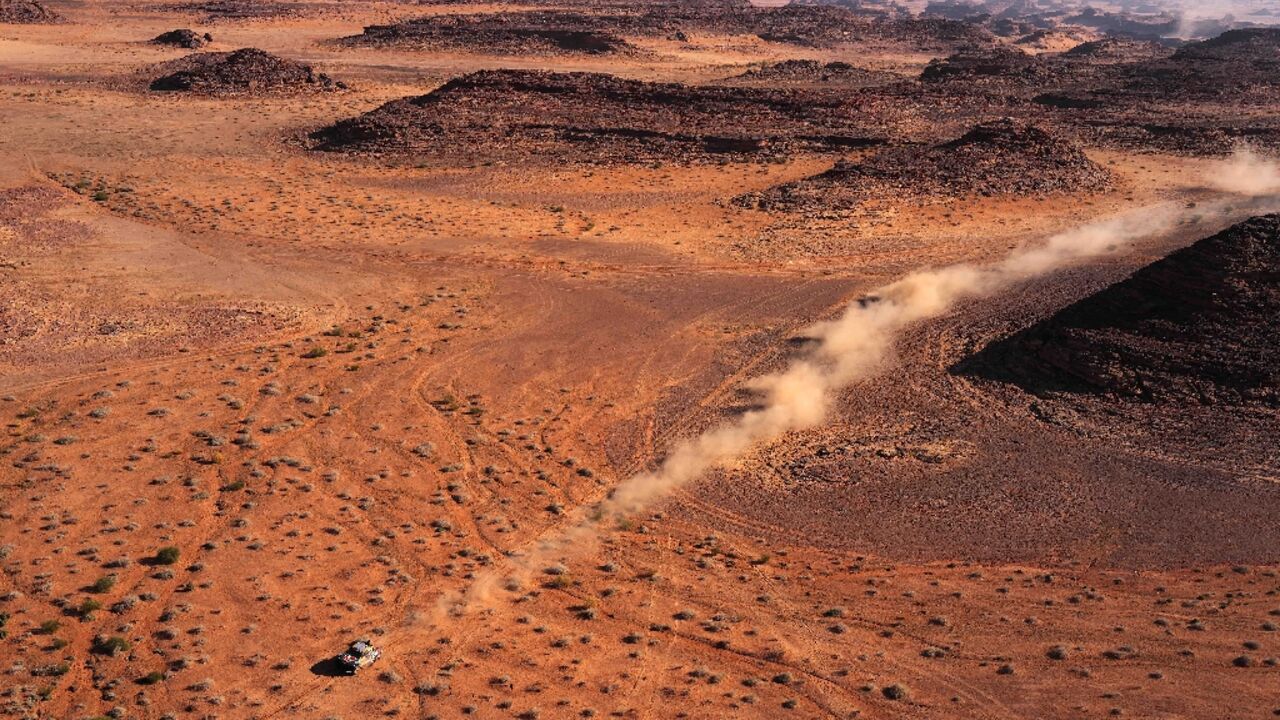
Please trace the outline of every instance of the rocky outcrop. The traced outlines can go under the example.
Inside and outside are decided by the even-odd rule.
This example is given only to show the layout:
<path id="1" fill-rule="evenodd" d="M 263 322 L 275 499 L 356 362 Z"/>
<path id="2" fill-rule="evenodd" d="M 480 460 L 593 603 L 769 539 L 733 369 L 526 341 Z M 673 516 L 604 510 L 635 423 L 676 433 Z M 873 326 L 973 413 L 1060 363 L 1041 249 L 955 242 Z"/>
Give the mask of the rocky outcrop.
<path id="1" fill-rule="evenodd" d="M 152 39 L 153 44 L 165 45 L 190 49 L 197 49 L 211 43 L 213 39 L 210 33 L 199 34 L 190 29 L 175 29 L 164 33 Z"/>
<path id="2" fill-rule="evenodd" d="M 979 82 L 987 79 L 1032 81 L 1038 79 L 1047 72 L 1045 64 L 1036 57 L 1013 47 L 999 46 L 995 47 L 970 49 L 945 58 L 931 61 L 919 77 L 925 83 L 953 82 L 958 81 L 968 83 Z"/>
<path id="3" fill-rule="evenodd" d="M 150 90 L 170 92 L 187 92 L 212 95 L 239 94 L 275 94 L 301 92 L 330 91 L 345 88 L 344 84 L 334 80 L 322 73 L 317 73 L 309 66 L 279 57 L 258 49 L 248 48 L 224 53 L 198 53 L 161 65 L 158 69 L 162 74 L 150 83 Z"/>
<path id="4" fill-rule="evenodd" d="M 360 35 L 343 38 L 339 42 L 347 46 L 403 47 L 509 54 L 566 53 L 605 54 L 635 50 L 630 44 L 606 27 L 610 24 L 599 16 L 570 12 L 536 11 L 532 12 L 503 12 L 478 15 L 437 15 L 385 25 L 367 26 Z"/>
<path id="5" fill-rule="evenodd" d="M 887 149 L 863 161 L 840 163 L 822 174 L 737 198 L 736 203 L 745 207 L 812 213 L 853 209 L 870 200 L 914 198 L 954 198 L 968 196 L 1011 196 L 1099 190 L 1109 185 L 1108 173 L 1086 157 L 1078 146 L 1033 125 L 1005 119 L 978 125 L 957 140 L 930 147 L 911 146 Z"/>
<path id="6" fill-rule="evenodd" d="M 555 157 L 557 161 L 636 162 L 656 159 L 695 162 L 726 156 L 779 155 L 795 151 L 831 151 L 881 142 L 873 129 L 860 118 L 849 94 L 643 82 L 596 73 L 501 70 L 476 72 L 456 79 L 425 95 L 392 101 L 370 112 L 318 130 L 310 135 L 311 147 L 322 151 L 388 155 L 437 155 L 485 153 L 490 156 Z"/>
<path id="7" fill-rule="evenodd" d="M 1020 333 L 992 344 L 958 368 L 964 373 L 1015 384 L 1032 393 L 1078 393 L 1169 404 L 1239 405 L 1248 403 L 1280 408 L 1280 279 L 1280 214 L 1252 218 L 1143 268 L 1129 278 L 1080 301 Z"/>
<path id="8" fill-rule="evenodd" d="M 64 18 L 56 12 L 46 7 L 36 0 L 0 0 L 0 23 L 19 24 L 50 24 L 63 22 Z"/>
<path id="9" fill-rule="evenodd" d="M 1055 111 L 1061 119 L 1077 125 L 1098 143 L 1191 154 L 1225 153 L 1242 140 L 1265 146 L 1280 146 L 1280 122 L 1270 110 L 1280 103 L 1280 28 L 1230 31 L 1207 41 L 1186 44 L 1171 55 L 1148 51 L 1156 57 L 1108 64 L 1092 63 L 1091 71 L 1078 71 L 1057 86 L 1034 97 L 1035 103 Z M 1073 63 L 1088 57 L 1084 48 L 1066 54 Z"/>
<path id="10" fill-rule="evenodd" d="M 181 2 L 161 7 L 161 9 L 184 14 L 203 13 L 205 22 L 252 20 L 271 18 L 293 18 L 321 14 L 341 6 L 332 3 L 264 0 L 206 0 L 197 3 Z"/>
<path id="11" fill-rule="evenodd" d="M 991 43 L 991 33 L 973 25 L 936 18 L 921 19 L 864 14 L 846 6 L 793 4 L 783 7 L 756 7 L 745 3 L 670 3 L 607 5 L 592 12 L 560 9 L 464 14 L 440 14 L 365 28 L 362 34 L 340 39 L 345 45 L 468 48 L 490 51 L 528 51 L 537 50 L 578 51 L 579 45 L 611 52 L 623 46 L 624 38 L 658 38 L 681 39 L 707 35 L 752 36 L 766 41 L 811 47 L 826 47 L 855 42 L 875 42 L 899 45 L 915 51 L 951 51 L 968 44 Z"/>
<path id="12" fill-rule="evenodd" d="M 862 87 L 881 85 L 902 80 L 901 76 L 888 72 L 865 69 L 840 61 L 824 63 L 814 60 L 794 59 L 754 68 L 728 80 L 754 84 L 793 85 L 813 85 L 838 84 L 843 86 Z"/>
<path id="13" fill-rule="evenodd" d="M 1175 52 L 1172 48 L 1157 42 L 1136 40 L 1116 37 L 1108 37 L 1081 43 L 1064 52 L 1064 57 L 1098 63 L 1134 63 L 1166 58 Z"/>

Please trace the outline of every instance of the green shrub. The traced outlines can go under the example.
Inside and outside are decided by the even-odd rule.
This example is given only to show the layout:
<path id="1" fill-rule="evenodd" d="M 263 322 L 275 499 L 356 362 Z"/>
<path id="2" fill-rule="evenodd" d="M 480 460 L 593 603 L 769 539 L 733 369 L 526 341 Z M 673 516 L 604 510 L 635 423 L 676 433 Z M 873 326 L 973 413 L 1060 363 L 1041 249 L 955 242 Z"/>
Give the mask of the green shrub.
<path id="1" fill-rule="evenodd" d="M 153 671 L 138 679 L 136 683 L 143 685 L 153 685 L 165 679 L 165 674 L 160 671 Z"/>
<path id="2" fill-rule="evenodd" d="M 77 608 L 77 614 L 83 619 L 91 619 L 93 612 L 102 608 L 102 603 L 93 598 L 87 598 Z"/>
<path id="3" fill-rule="evenodd" d="M 180 555 L 180 549 L 175 546 L 165 546 L 156 552 L 155 560 L 158 564 L 167 565 L 175 564 L 178 560 Z"/>
<path id="4" fill-rule="evenodd" d="M 309 359 L 314 359 L 323 357 L 328 355 L 328 350 L 322 347 L 316 346 L 311 348 L 301 355 L 302 358 Z"/>
<path id="5" fill-rule="evenodd" d="M 93 641 L 91 649 L 93 653 L 113 656 L 123 652 L 127 652 L 130 648 L 130 645 L 126 639 L 120 636 L 109 636 L 111 637 L 98 636 Z"/>
<path id="6" fill-rule="evenodd" d="M 101 577 L 90 586 L 90 591 L 96 593 L 105 593 L 114 587 L 117 581 L 116 575 L 107 575 Z"/>

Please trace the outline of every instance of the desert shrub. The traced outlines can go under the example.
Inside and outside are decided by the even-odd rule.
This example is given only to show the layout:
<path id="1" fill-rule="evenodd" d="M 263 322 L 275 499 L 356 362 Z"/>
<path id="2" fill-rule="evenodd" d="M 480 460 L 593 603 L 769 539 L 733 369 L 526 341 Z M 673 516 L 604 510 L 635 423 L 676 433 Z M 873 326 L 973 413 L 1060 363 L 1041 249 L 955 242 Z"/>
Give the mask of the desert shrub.
<path id="1" fill-rule="evenodd" d="M 69 672 L 70 668 L 69 663 L 64 662 L 51 665 L 35 667 L 31 669 L 30 674 L 34 677 L 58 677 L 64 675 Z"/>
<path id="2" fill-rule="evenodd" d="M 89 598 L 81 602 L 76 609 L 77 614 L 83 619 L 91 619 L 93 612 L 102 608 L 102 602 Z"/>
<path id="3" fill-rule="evenodd" d="M 91 651 L 97 654 L 111 655 L 112 656 L 129 650 L 130 646 L 127 640 L 120 636 L 100 636 L 95 637 L 91 646 Z"/>
<path id="4" fill-rule="evenodd" d="M 559 575 L 553 577 L 546 582 L 543 586 L 549 589 L 555 589 L 562 590 L 571 586 L 573 582 L 569 575 Z"/>
<path id="5" fill-rule="evenodd" d="M 307 359 L 315 359 L 323 357 L 328 354 L 328 350 L 319 346 L 314 346 L 301 355 L 302 358 Z"/>
<path id="6" fill-rule="evenodd" d="M 887 699 L 896 701 L 906 699 L 909 693 L 906 687 L 900 684 L 893 684 L 883 688 L 881 692 L 883 696 Z"/>
<path id="7" fill-rule="evenodd" d="M 89 587 L 90 591 L 96 593 L 105 593 L 115 586 L 117 579 L 115 575 L 106 575 L 99 578 Z"/>
<path id="8" fill-rule="evenodd" d="M 136 683 L 143 685 L 153 685 L 165 679 L 165 674 L 160 671 L 153 671 L 137 679 Z"/>
<path id="9" fill-rule="evenodd" d="M 159 549 L 155 556 L 155 562 L 164 565 L 171 565 L 176 563 L 180 556 L 180 549 L 175 546 L 167 546 Z"/>

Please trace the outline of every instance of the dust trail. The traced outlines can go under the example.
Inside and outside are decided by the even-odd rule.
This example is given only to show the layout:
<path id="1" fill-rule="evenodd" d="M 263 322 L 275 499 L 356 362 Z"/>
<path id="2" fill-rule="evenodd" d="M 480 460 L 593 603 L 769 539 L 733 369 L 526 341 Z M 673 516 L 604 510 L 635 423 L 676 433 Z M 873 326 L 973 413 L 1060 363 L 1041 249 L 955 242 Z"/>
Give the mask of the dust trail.
<path id="1" fill-rule="evenodd" d="M 916 272 L 871 294 L 874 300 L 854 302 L 835 320 L 814 325 L 806 335 L 819 343 L 813 353 L 780 373 L 757 379 L 752 385 L 766 396 L 761 408 L 747 412 L 735 422 L 679 444 L 655 471 L 632 477 L 620 484 L 602 508 L 604 516 L 633 513 L 719 464 L 743 454 L 753 444 L 822 423 L 835 394 L 850 383 L 872 376 L 886 362 L 898 333 L 909 324 L 940 315 L 960 300 L 990 295 L 1012 285 L 1051 272 L 1071 262 L 1111 251 L 1138 238 L 1166 232 L 1183 221 L 1223 212 L 1222 203 L 1202 208 L 1186 208 L 1167 203 L 1145 208 L 1053 236 L 1042 245 L 1018 250 L 993 266 L 962 264 Z M 1215 163 L 1207 180 L 1211 186 L 1225 192 L 1255 197 L 1280 193 L 1280 165 L 1242 146 L 1231 158 Z"/>
<path id="2" fill-rule="evenodd" d="M 1231 199 L 1196 206 L 1169 202 L 1146 207 L 1053 236 L 1041 244 L 1017 250 L 992 265 L 960 264 L 915 272 L 850 304 L 838 318 L 811 326 L 805 335 L 817 342 L 813 350 L 778 373 L 757 378 L 751 384 L 763 397 L 758 407 L 737 417 L 734 421 L 677 444 L 656 469 L 627 478 L 602 502 L 565 530 L 542 540 L 530 553 L 512 558 L 504 575 L 495 571 L 477 579 L 464 594 L 446 597 L 441 604 L 452 615 L 493 606 L 494 593 L 500 586 L 512 590 L 564 553 L 585 554 L 607 524 L 644 509 L 713 468 L 742 456 L 754 445 L 823 423 L 838 393 L 853 383 L 873 377 L 888 365 L 899 333 L 909 325 L 944 314 L 962 300 L 989 296 L 1014 285 L 1053 272 L 1076 261 L 1116 251 L 1125 244 L 1172 230 L 1178 224 L 1222 217 L 1231 207 Z M 1278 165 L 1245 151 L 1217 167 L 1208 183 L 1239 195 L 1259 196 L 1280 190 Z"/>
<path id="3" fill-rule="evenodd" d="M 757 379 L 753 386 L 764 394 L 762 406 L 739 417 L 736 421 L 678 445 L 656 470 L 625 480 L 602 507 L 606 516 L 634 513 L 719 464 L 743 454 L 751 445 L 823 423 L 837 392 L 855 381 L 869 378 L 885 366 L 900 330 L 913 323 L 940 315 L 961 300 L 989 295 L 1020 281 L 1043 275 L 1074 260 L 1114 250 L 1121 244 L 1170 229 L 1183 217 L 1173 205 L 1167 203 L 1055 236 L 1041 246 L 1020 250 L 995 265 L 982 267 L 964 264 L 917 272 L 872 293 L 872 298 L 851 304 L 839 318 L 813 326 L 806 334 L 818 343 L 813 352 L 781 372 Z"/>
<path id="4" fill-rule="evenodd" d="M 1209 178 L 1210 186 L 1226 192 L 1255 197 L 1280 194 L 1280 165 L 1273 159 L 1261 155 L 1251 148 L 1243 145 L 1238 147 L 1231 158 L 1216 163 Z"/>

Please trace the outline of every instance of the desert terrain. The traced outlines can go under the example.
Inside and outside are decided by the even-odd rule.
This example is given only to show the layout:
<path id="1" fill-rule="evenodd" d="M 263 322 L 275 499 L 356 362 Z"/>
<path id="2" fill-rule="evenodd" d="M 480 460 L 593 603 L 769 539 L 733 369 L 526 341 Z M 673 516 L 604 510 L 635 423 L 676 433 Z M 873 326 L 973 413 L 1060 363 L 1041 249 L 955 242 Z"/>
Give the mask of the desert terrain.
<path id="1" fill-rule="evenodd" d="M 60 720 L 454 718 L 1260 718 L 1280 716 L 1280 212 L 1280 28 L 1280 5 L 1241 2 L 1226 11 L 1136 3 L 657 0 L 204 0 L 0 0 L 0 716 Z M 382 657 L 349 677 L 334 656 L 368 638 Z"/>

